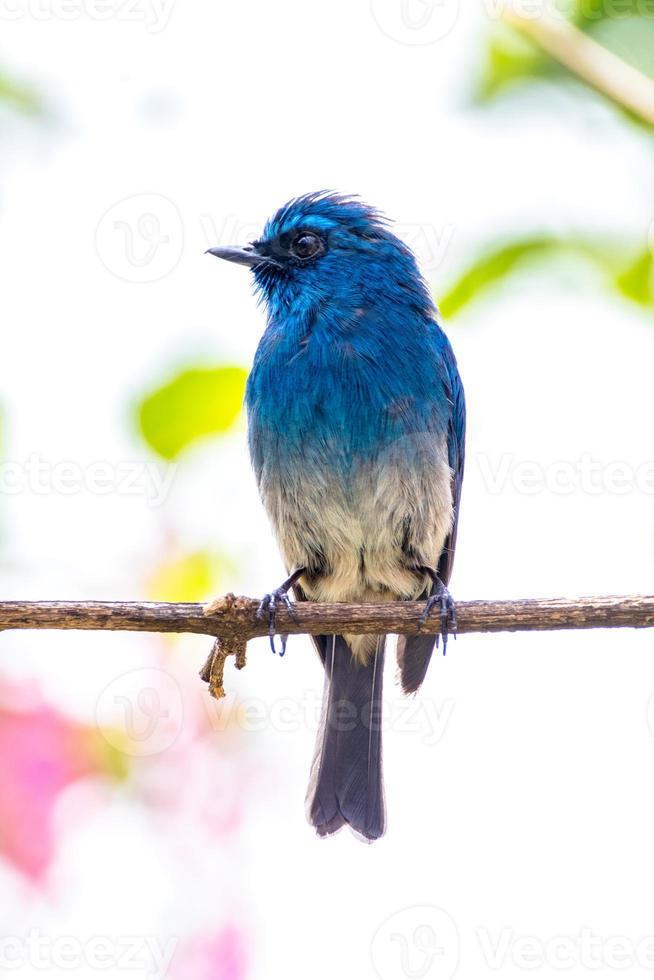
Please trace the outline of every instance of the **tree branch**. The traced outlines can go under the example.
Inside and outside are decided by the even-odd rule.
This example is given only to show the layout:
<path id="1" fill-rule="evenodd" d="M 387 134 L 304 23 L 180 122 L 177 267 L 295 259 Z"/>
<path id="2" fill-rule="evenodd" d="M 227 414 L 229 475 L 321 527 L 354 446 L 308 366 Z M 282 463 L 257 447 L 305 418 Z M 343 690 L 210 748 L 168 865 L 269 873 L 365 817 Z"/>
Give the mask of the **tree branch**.
<path id="1" fill-rule="evenodd" d="M 205 607 L 192 603 L 123 602 L 0 601 L 0 630 L 21 629 L 123 630 L 144 632 L 193 633 L 246 641 L 267 634 L 267 623 L 256 618 L 257 600 L 228 594 Z M 543 599 L 464 601 L 457 603 L 458 633 L 630 627 L 654 627 L 654 596 L 631 595 L 566 599 Z M 438 614 L 432 614 L 423 628 L 418 625 L 424 608 L 423 602 L 367 603 L 363 604 L 306 602 L 295 604 L 295 620 L 283 606 L 277 613 L 277 628 L 280 633 L 297 634 L 368 633 L 432 633 L 438 630 Z"/>
<path id="2" fill-rule="evenodd" d="M 258 600 L 228 594 L 206 606 L 190 603 L 120 602 L 0 601 L 0 630 L 22 629 L 106 630 L 175 633 L 193 633 L 216 637 L 211 652 L 200 674 L 214 697 L 224 697 L 223 678 L 226 657 L 234 656 L 237 669 L 245 666 L 247 640 L 268 634 L 267 622 L 257 619 Z M 458 633 L 630 627 L 641 628 L 654 626 L 654 596 L 631 595 L 569 599 L 537 599 L 458 602 L 457 607 Z M 293 617 L 283 606 L 277 613 L 276 627 L 283 634 L 384 633 L 414 634 L 439 632 L 439 614 L 431 616 L 423 626 L 419 623 L 425 607 L 423 602 L 402 602 L 373 604 L 319 603 L 303 602 L 295 605 Z"/>

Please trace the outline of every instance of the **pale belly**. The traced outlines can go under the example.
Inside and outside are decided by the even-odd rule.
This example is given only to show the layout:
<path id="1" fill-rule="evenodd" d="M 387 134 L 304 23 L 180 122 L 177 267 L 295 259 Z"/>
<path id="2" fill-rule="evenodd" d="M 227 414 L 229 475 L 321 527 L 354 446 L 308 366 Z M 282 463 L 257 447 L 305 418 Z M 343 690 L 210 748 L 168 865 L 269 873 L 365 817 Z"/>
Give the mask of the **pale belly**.
<path id="1" fill-rule="evenodd" d="M 413 466 L 400 459 L 371 460 L 345 479 L 331 472 L 303 471 L 301 466 L 290 471 L 278 468 L 263 471 L 259 488 L 287 569 L 308 568 L 299 585 L 309 600 L 331 602 L 377 602 L 416 598 L 426 590 L 428 579 L 416 566 L 436 566 L 452 524 L 451 476 L 445 442 L 436 449 L 430 439 L 429 453 L 411 456 Z M 346 637 L 355 654 L 365 657 L 376 637 Z"/>

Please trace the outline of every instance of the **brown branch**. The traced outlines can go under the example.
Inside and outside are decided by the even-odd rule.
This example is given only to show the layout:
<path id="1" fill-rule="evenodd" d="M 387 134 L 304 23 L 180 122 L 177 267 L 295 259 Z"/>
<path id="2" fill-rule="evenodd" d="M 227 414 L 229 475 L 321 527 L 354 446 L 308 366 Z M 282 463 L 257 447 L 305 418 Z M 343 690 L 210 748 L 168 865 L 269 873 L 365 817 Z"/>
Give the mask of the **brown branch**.
<path id="1" fill-rule="evenodd" d="M 190 633 L 221 637 L 228 644 L 266 635 L 268 625 L 256 618 L 258 600 L 230 595 L 218 599 L 208 607 L 191 603 L 119 602 L 0 601 L 0 630 L 25 629 L 122 630 L 145 632 Z M 631 595 L 566 599 L 543 599 L 463 601 L 457 603 L 458 633 L 630 627 L 639 628 L 654 626 L 654 596 Z M 422 628 L 418 624 L 425 605 L 420 602 L 401 602 L 377 604 L 307 603 L 295 604 L 295 619 L 282 607 L 277 614 L 277 627 L 280 633 L 297 634 L 368 633 L 434 633 L 438 627 L 438 615 L 432 615 Z"/>
<path id="2" fill-rule="evenodd" d="M 237 669 L 245 667 L 247 640 L 267 634 L 267 624 L 257 618 L 258 601 L 229 594 L 206 606 L 188 603 L 118 602 L 0 601 L 0 630 L 27 629 L 105 630 L 200 634 L 216 637 L 211 652 L 200 674 L 214 697 L 224 698 L 223 674 L 226 657 L 234 656 Z M 458 633 L 630 627 L 639 628 L 654 626 L 654 596 L 628 596 L 563 599 L 537 599 L 459 602 L 457 606 Z M 423 602 L 402 602 L 378 604 L 314 603 L 296 603 L 293 616 L 283 607 L 278 611 L 276 626 L 283 634 L 384 633 L 433 633 L 438 631 L 438 616 L 431 616 L 423 626 L 420 621 L 424 608 Z"/>

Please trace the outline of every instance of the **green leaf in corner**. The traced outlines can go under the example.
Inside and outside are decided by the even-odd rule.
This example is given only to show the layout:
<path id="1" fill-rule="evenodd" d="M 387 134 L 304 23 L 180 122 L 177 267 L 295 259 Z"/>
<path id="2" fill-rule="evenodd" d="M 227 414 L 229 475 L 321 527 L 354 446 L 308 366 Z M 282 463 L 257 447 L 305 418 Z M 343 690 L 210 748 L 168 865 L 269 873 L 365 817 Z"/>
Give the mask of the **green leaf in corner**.
<path id="1" fill-rule="evenodd" d="M 240 414 L 243 398 L 247 372 L 239 366 L 220 366 L 212 368 L 192 368 L 184 370 L 171 380 L 144 398 L 138 409 L 138 420 L 141 433 L 151 448 L 165 459 L 172 460 L 193 442 L 204 437 L 222 434 L 230 429 Z"/>
<path id="2" fill-rule="evenodd" d="M 494 26 L 488 41 L 483 68 L 473 93 L 473 99 L 479 104 L 489 103 L 513 90 L 549 82 L 554 82 L 583 94 L 599 98 L 596 91 L 516 29 L 500 23 Z M 560 8 L 558 16 L 566 17 L 579 29 L 620 59 L 649 77 L 654 79 L 654 8 L 651 0 L 555 0 L 555 8 Z M 600 97 L 608 99 L 628 120 L 651 131 L 650 124 L 606 95 Z"/>

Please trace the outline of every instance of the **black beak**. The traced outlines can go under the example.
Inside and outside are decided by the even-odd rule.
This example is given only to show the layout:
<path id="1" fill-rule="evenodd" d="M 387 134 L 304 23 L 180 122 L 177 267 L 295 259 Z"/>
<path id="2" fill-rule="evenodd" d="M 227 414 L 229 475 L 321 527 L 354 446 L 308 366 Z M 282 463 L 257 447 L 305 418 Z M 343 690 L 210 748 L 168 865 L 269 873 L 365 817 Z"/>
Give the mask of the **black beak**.
<path id="1" fill-rule="evenodd" d="M 252 266 L 267 264 L 278 266 L 278 264 L 275 260 L 268 256 L 260 254 L 252 244 L 244 247 L 217 247 L 208 249 L 206 253 L 228 261 L 243 265 Z"/>

